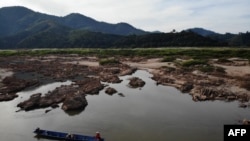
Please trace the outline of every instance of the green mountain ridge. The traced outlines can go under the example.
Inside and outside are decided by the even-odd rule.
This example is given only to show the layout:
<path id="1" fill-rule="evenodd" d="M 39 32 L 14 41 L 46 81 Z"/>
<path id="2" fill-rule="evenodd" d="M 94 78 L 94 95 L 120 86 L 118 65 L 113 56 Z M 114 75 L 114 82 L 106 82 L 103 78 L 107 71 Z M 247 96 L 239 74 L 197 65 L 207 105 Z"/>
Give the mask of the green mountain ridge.
<path id="1" fill-rule="evenodd" d="M 93 19 L 77 13 L 73 13 L 63 17 L 59 17 L 40 13 L 36 12 L 33 11 L 24 7 L 6 7 L 0 9 L 0 20 L 1 22 L 0 29 L 2 32 L 0 33 L 0 37 L 8 36 L 16 34 L 16 33 L 24 31 L 31 26 L 32 26 L 38 22 L 51 20 L 63 26 L 66 26 L 73 29 L 81 29 L 88 30 L 96 32 L 100 32 L 110 34 L 124 35 L 137 34 L 146 34 L 147 32 L 137 29 L 130 25 L 125 23 L 111 24 L 103 22 L 99 22 Z"/>
<path id="2" fill-rule="evenodd" d="M 7 7 L 3 8 L 0 8 L 0 49 L 32 48 L 82 48 L 86 47 L 91 48 L 125 47 L 191 47 L 226 46 L 231 45 L 229 41 L 237 42 L 237 44 L 231 44 L 239 46 L 244 45 L 248 41 L 249 37 L 244 34 L 239 35 L 228 36 L 229 39 L 225 39 L 224 35 L 218 34 L 214 32 L 216 34 L 203 35 L 206 33 L 205 29 L 193 31 L 191 30 L 185 30 L 181 32 L 170 33 L 154 32 L 148 32 L 135 28 L 129 24 L 125 23 L 111 24 L 103 22 L 99 22 L 89 17 L 87 17 L 78 13 L 74 13 L 61 17 L 39 13 L 24 7 Z M 202 35 L 198 32 L 204 33 Z"/>
<path id="3" fill-rule="evenodd" d="M 220 34 L 213 31 L 208 30 L 201 28 L 192 28 L 185 31 L 190 31 L 198 34 L 202 36 L 212 38 L 210 39 L 216 40 L 220 42 L 223 42 L 228 44 L 228 46 L 237 46 L 250 47 L 250 33 L 248 31 L 245 33 L 234 34 L 230 33 Z"/>

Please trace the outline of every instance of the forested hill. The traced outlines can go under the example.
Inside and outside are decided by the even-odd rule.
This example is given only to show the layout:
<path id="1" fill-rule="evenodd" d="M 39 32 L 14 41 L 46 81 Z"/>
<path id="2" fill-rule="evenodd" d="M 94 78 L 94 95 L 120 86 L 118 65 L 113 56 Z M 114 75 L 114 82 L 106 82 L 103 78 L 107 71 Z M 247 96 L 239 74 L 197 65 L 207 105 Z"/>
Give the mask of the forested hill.
<path id="1" fill-rule="evenodd" d="M 196 33 L 205 37 L 208 37 L 212 39 L 216 40 L 220 42 L 224 42 L 228 44 L 228 46 L 233 46 L 250 47 L 250 33 L 248 31 L 245 33 L 241 33 L 237 34 L 227 33 L 223 34 L 217 33 L 213 31 L 208 30 L 201 28 L 192 28 L 185 31 L 190 31 Z"/>
<path id="2" fill-rule="evenodd" d="M 94 32 L 78 30 L 72 30 L 58 26 L 54 22 L 49 25 L 42 25 L 47 28 L 41 32 L 39 32 L 30 36 L 28 32 L 23 33 L 13 36 L 0 39 L 0 45 L 2 49 L 29 48 L 97 48 L 120 47 L 118 48 L 125 47 L 123 48 L 130 47 L 206 47 L 227 46 L 227 44 L 216 41 L 212 39 L 201 36 L 192 32 L 188 32 L 184 31 L 179 33 L 155 33 L 143 35 L 133 35 L 125 36 L 110 34 L 106 34 L 98 32 Z"/>
<path id="3" fill-rule="evenodd" d="M 7 7 L 3 8 L 0 8 L 0 49 L 34 48 L 97 48 L 120 47 L 205 47 L 226 46 L 230 45 L 228 41 L 221 37 L 213 36 L 214 37 L 200 35 L 200 34 L 193 31 L 186 31 L 166 33 L 152 33 L 140 30 L 126 23 L 111 24 L 103 22 L 99 22 L 93 19 L 80 14 L 74 13 L 63 17 L 59 17 L 35 12 L 29 9 L 22 7 Z M 234 36 L 234 40 L 237 41 L 244 39 L 243 41 L 248 40 L 249 35 L 242 34 L 239 38 Z M 242 41 L 237 45 L 241 46 Z"/>
<path id="4" fill-rule="evenodd" d="M 146 34 L 147 32 L 137 29 L 134 27 L 126 23 L 111 24 L 109 23 L 96 21 L 96 20 L 86 16 L 77 13 L 73 13 L 63 17 L 59 17 L 40 13 L 39 12 L 35 12 L 27 8 L 18 6 L 14 6 L 16 7 L 8 7 L 0 8 L 0 37 L 8 36 L 17 34 L 18 33 L 26 31 L 30 31 L 32 32 L 36 30 L 35 28 L 33 27 L 40 27 L 39 24 L 47 22 L 48 24 L 51 22 L 57 23 L 58 25 L 67 27 L 72 29 L 79 30 L 86 30 L 111 34 L 123 35 L 140 34 Z M 41 30 L 42 29 L 37 29 L 37 30 Z"/>

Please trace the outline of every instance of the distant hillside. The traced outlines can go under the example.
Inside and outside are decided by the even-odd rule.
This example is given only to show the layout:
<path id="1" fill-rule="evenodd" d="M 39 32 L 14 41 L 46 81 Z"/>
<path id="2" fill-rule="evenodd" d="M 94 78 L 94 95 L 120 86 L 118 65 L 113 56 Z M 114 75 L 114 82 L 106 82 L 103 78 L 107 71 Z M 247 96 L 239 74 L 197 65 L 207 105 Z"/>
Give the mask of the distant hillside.
<path id="1" fill-rule="evenodd" d="M 249 32 L 236 34 L 228 33 L 224 34 L 220 34 L 213 31 L 201 28 L 190 28 L 192 29 L 188 29 L 185 31 L 190 31 L 203 36 L 206 37 L 208 37 L 214 40 L 216 40 L 222 43 L 226 43 L 230 46 L 237 46 L 246 47 L 250 47 L 250 34 Z"/>
<path id="2" fill-rule="evenodd" d="M 1 20 L 0 27 L 0 37 L 8 36 L 16 34 L 20 32 L 24 32 L 30 28 L 31 26 L 35 26 L 41 22 L 51 21 L 56 23 L 61 26 L 63 26 L 74 29 L 81 29 L 86 30 L 111 34 L 121 35 L 142 34 L 146 34 L 147 32 L 137 29 L 130 25 L 126 23 L 111 24 L 103 22 L 99 22 L 93 19 L 77 13 L 70 14 L 64 17 L 59 17 L 40 13 L 36 12 L 33 11 L 24 7 L 6 7 L 0 9 L 0 22 Z"/>
<path id="3" fill-rule="evenodd" d="M 237 46 L 246 47 L 250 47 L 250 33 L 248 32 L 244 33 L 234 34 L 229 33 L 223 34 L 209 35 L 208 37 L 215 40 L 222 42 L 227 42 L 229 46 Z"/>
<path id="4" fill-rule="evenodd" d="M 59 17 L 35 12 L 29 9 L 22 7 L 6 7 L 4 8 L 0 8 L 0 49 L 34 48 L 97 48 L 120 47 L 207 47 L 226 46 L 230 45 L 235 46 L 249 46 L 249 33 L 237 35 L 231 34 L 225 36 L 214 32 L 203 29 L 186 30 L 186 31 L 170 33 L 154 32 L 147 32 L 137 29 L 126 23 L 111 24 L 103 22 L 99 22 L 89 17 L 77 13 L 73 13 L 63 17 Z"/>
<path id="5" fill-rule="evenodd" d="M 219 34 L 213 31 L 202 28 L 189 28 L 191 29 L 187 29 L 187 31 L 191 31 L 198 34 L 206 37 L 207 36 L 217 34 Z"/>

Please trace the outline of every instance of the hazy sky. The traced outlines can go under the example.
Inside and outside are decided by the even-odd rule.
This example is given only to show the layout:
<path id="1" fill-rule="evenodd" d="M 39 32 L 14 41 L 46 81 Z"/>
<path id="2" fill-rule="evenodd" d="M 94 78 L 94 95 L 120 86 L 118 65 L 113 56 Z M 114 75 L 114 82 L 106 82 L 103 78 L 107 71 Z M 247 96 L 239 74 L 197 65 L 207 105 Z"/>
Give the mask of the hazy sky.
<path id="1" fill-rule="evenodd" d="M 110 23 L 126 22 L 138 28 L 149 31 L 159 30 L 165 32 L 169 32 L 174 29 L 178 31 L 189 28 L 196 27 L 201 27 L 221 33 L 230 32 L 234 33 L 250 31 L 250 0 L 4 0 L 0 0 L 0 7 L 13 6 L 24 6 L 35 11 L 60 16 L 64 16 L 70 13 L 80 13 L 86 16 L 91 17 L 99 21 L 104 21 Z"/>

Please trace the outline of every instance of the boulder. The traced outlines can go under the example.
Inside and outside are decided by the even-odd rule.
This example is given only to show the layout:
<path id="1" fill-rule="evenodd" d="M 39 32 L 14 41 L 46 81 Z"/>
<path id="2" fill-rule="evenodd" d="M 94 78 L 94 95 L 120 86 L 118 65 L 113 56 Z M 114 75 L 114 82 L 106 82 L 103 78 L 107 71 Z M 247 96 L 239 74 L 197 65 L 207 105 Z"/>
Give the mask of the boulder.
<path id="1" fill-rule="evenodd" d="M 120 73 L 120 76 L 130 75 L 134 73 L 137 69 L 138 68 L 124 68 L 126 69 L 122 69 Z"/>
<path id="2" fill-rule="evenodd" d="M 231 96 L 227 96 L 227 100 L 230 101 L 232 101 L 237 99 L 237 97 L 233 95 L 229 95 Z"/>
<path id="3" fill-rule="evenodd" d="M 19 96 L 15 94 L 0 94 L 0 101 L 9 101 L 14 99 Z"/>
<path id="4" fill-rule="evenodd" d="M 35 109 L 38 107 L 39 107 L 39 102 L 41 97 L 41 93 L 36 93 L 38 94 L 33 94 L 30 98 L 30 99 L 25 101 L 18 104 L 17 107 L 19 107 L 23 110 L 27 111 Z"/>
<path id="5" fill-rule="evenodd" d="M 243 108 L 247 108 L 247 104 L 241 103 L 240 102 L 239 107 Z"/>
<path id="6" fill-rule="evenodd" d="M 95 78 L 86 78 L 88 79 L 78 81 L 77 80 L 76 85 L 78 85 L 80 90 L 87 94 L 98 94 L 100 90 L 102 90 L 104 87 L 103 83 L 102 85 L 99 79 Z"/>
<path id="7" fill-rule="evenodd" d="M 79 93 L 75 93 L 75 94 L 68 96 L 64 102 L 63 101 L 62 109 L 66 111 L 73 110 L 77 110 L 84 109 L 88 104 L 87 100 L 86 99 L 84 94 Z"/>
<path id="8" fill-rule="evenodd" d="M 119 83 L 123 81 L 116 75 L 104 74 L 103 74 L 100 76 L 101 81 L 111 83 Z"/>
<path id="9" fill-rule="evenodd" d="M 129 85 L 133 88 L 143 87 L 145 84 L 145 82 L 141 79 L 137 77 L 132 77 L 134 78 L 130 78 L 130 80 Z"/>
<path id="10" fill-rule="evenodd" d="M 105 94 L 106 93 L 110 95 L 112 95 L 118 92 L 113 88 L 109 87 L 105 90 Z"/>

